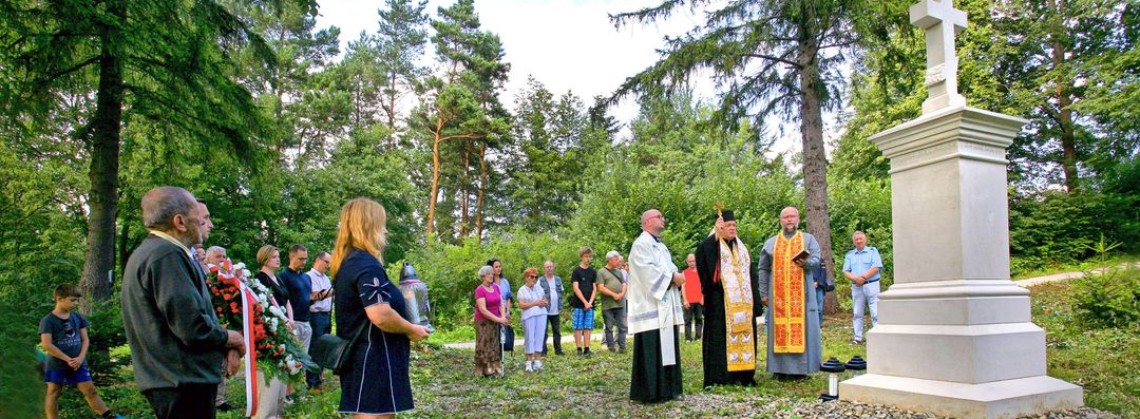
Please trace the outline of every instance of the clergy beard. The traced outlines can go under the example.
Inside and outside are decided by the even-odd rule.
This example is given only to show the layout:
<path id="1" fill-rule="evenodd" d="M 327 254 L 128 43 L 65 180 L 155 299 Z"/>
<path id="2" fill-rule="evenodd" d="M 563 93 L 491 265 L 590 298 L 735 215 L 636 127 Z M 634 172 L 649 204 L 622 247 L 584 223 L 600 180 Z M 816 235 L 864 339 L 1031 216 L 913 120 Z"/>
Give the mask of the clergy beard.
<path id="1" fill-rule="evenodd" d="M 783 232 L 785 236 L 789 236 L 794 235 L 796 231 L 796 227 L 794 226 L 788 226 L 784 227 Z"/>

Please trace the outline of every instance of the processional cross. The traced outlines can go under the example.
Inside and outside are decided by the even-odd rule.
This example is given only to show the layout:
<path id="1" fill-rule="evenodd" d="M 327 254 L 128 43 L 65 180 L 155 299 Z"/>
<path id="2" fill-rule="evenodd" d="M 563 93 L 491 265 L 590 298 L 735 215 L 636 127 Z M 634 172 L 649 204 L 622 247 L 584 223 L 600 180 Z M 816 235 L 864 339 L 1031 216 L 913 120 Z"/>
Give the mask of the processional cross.
<path id="1" fill-rule="evenodd" d="M 926 114 L 945 108 L 965 105 L 965 98 L 958 93 L 957 82 L 958 59 L 955 51 L 954 36 L 966 28 L 967 21 L 965 12 L 953 8 L 952 0 L 920 0 L 920 2 L 910 7 L 909 12 L 911 23 L 925 30 L 927 55 L 927 64 L 925 82 L 930 97 L 922 103 L 922 112 Z"/>

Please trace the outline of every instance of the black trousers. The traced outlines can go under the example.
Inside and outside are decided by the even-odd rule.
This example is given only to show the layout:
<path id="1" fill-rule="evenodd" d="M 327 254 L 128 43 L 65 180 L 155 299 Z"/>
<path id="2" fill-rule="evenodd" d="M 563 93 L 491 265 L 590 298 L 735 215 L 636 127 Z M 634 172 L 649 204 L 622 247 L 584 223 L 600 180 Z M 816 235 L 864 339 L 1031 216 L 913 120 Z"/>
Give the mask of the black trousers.
<path id="1" fill-rule="evenodd" d="M 544 341 L 542 354 L 546 356 L 548 349 L 545 343 L 547 338 L 553 334 L 553 343 L 556 354 L 560 355 L 563 353 L 561 345 L 561 339 L 560 314 L 547 315 L 549 327 L 544 333 L 543 341 Z"/>
<path id="2" fill-rule="evenodd" d="M 142 393 L 150 404 L 155 413 L 156 419 L 212 419 L 216 417 L 215 400 L 217 389 L 217 384 L 185 384 L 176 388 L 156 389 L 147 390 Z"/>
<path id="3" fill-rule="evenodd" d="M 702 337 L 703 327 L 703 306 L 699 303 L 691 303 L 689 309 L 683 310 L 683 316 L 685 324 L 685 340 L 694 340 L 693 336 L 693 332 L 695 329 L 695 339 L 699 341 Z"/>

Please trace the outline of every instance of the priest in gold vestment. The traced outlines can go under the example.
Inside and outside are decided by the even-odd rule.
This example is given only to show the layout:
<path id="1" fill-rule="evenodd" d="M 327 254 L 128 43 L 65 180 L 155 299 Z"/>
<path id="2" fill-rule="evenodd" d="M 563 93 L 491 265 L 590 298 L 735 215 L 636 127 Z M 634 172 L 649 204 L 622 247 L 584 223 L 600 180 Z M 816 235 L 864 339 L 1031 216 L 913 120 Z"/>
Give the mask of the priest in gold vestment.
<path id="1" fill-rule="evenodd" d="M 704 297 L 704 331 L 702 339 L 704 386 L 737 384 L 748 386 L 755 385 L 757 342 L 756 317 L 762 314 L 757 277 L 749 250 L 737 236 L 736 220 L 732 210 L 724 210 L 718 216 L 715 231 L 700 243 L 695 252 L 697 268 Z"/>
<path id="2" fill-rule="evenodd" d="M 777 378 L 803 376 L 819 370 L 822 358 L 820 327 L 818 313 L 820 309 L 815 298 L 812 273 L 820 263 L 820 246 L 813 235 L 798 230 L 799 212 L 794 206 L 782 209 L 780 216 L 781 232 L 766 241 L 758 257 L 758 268 L 760 300 L 766 306 L 767 346 L 767 371 L 775 374 Z"/>

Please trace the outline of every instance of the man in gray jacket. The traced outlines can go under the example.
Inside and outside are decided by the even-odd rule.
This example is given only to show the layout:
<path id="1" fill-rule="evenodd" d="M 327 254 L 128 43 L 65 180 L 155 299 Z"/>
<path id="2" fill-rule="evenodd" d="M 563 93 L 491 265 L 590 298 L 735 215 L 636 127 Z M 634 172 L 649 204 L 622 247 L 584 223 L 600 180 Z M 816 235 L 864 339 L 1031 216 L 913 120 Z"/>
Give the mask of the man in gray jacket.
<path id="1" fill-rule="evenodd" d="M 219 325 L 205 282 L 205 275 L 189 247 L 204 242 L 212 226 L 205 204 L 199 202 L 185 189 L 174 187 L 159 187 L 149 191 L 141 201 L 143 221 L 150 235 L 131 253 L 124 274 L 122 295 L 122 312 L 126 337 L 130 347 L 136 384 L 151 405 L 157 418 L 215 418 L 214 401 L 218 383 L 222 380 L 221 369 L 228 350 L 242 351 L 242 335 L 235 331 L 228 331 Z"/>
<path id="2" fill-rule="evenodd" d="M 544 334 L 544 341 L 542 354 L 546 357 L 548 350 L 545 343 L 547 336 L 553 335 L 553 343 L 556 355 L 562 355 L 561 339 L 560 312 L 562 306 L 562 302 L 566 296 L 561 278 L 554 274 L 554 263 L 550 260 L 544 261 L 544 276 L 538 279 L 538 282 L 543 289 L 548 303 L 548 320 L 549 326 L 552 331 Z"/>

